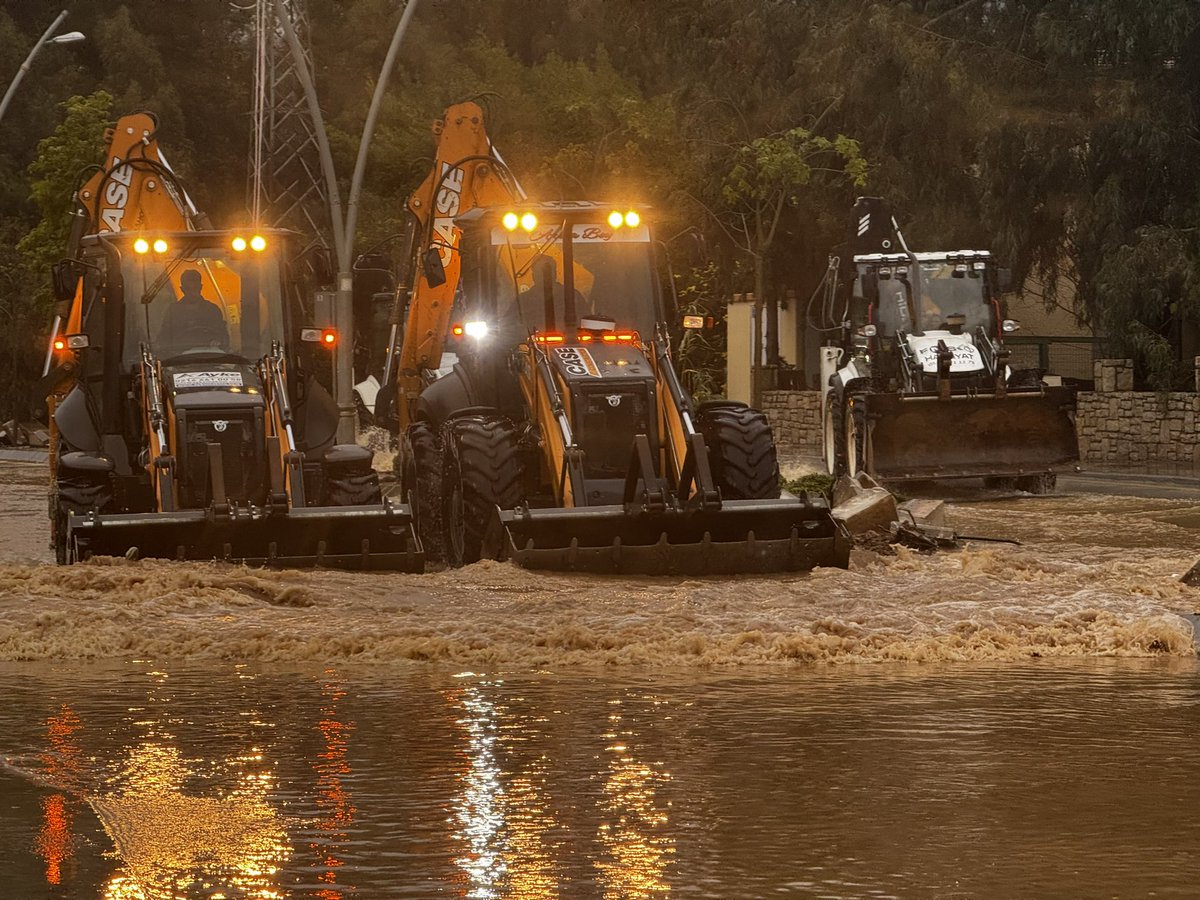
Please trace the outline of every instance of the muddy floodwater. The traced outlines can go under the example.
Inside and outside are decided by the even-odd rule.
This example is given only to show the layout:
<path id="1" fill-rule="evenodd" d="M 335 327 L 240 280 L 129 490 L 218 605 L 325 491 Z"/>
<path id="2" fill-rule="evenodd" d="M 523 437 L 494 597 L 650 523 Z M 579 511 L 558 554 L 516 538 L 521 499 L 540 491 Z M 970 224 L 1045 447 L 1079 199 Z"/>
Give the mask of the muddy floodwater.
<path id="1" fill-rule="evenodd" d="M 949 521 L 961 533 L 1017 539 L 1021 545 L 975 542 L 954 553 L 855 551 L 850 570 L 767 578 L 645 579 L 536 574 L 493 563 L 426 575 L 266 572 L 230 566 L 101 560 L 63 570 L 47 564 L 44 481 L 37 466 L 0 462 L 0 847 L 0 897 L 175 898 L 818 896 L 1196 896 L 1200 840 L 1200 672 L 1191 622 L 1199 594 L 1178 579 L 1200 555 L 1200 500 L 1079 494 L 952 500 Z"/>

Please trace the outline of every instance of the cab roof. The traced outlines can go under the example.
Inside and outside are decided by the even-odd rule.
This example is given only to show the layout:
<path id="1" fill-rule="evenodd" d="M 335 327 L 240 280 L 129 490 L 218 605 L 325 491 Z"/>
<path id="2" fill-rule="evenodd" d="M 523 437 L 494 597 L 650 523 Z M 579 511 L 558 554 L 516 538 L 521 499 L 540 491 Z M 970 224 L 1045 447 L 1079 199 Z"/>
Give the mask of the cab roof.
<path id="1" fill-rule="evenodd" d="M 499 221 L 504 214 L 510 212 L 524 213 L 531 212 L 540 218 L 551 217 L 556 219 L 563 218 L 576 221 L 595 221 L 602 220 L 614 210 L 625 211 L 633 209 L 643 215 L 648 207 L 638 204 L 576 200 L 560 200 L 535 202 L 521 201 L 502 206 L 476 207 L 455 218 L 455 222 L 464 225 L 482 222 Z"/>

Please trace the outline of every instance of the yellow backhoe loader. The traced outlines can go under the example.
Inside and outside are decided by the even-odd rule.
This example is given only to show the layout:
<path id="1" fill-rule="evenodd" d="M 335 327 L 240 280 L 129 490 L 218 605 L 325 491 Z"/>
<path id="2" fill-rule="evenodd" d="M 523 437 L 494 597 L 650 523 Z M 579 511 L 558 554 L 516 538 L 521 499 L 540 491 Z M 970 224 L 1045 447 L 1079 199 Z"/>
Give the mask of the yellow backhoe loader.
<path id="1" fill-rule="evenodd" d="M 403 493 L 415 510 L 424 547 L 456 566 L 491 556 L 529 567 L 654 574 L 767 572 L 847 565 L 850 541 L 821 496 L 781 496 L 776 449 L 764 415 L 737 402 L 693 404 L 672 367 L 668 322 L 675 309 L 658 278 L 657 248 L 643 209 L 588 201 L 533 202 L 526 198 L 487 138 L 480 106 L 466 102 L 450 108 L 434 127 L 440 143 L 433 173 L 407 204 L 416 218 L 410 255 L 416 277 L 408 310 L 399 310 L 384 391 L 392 394 L 404 437 L 397 463 Z"/>
<path id="2" fill-rule="evenodd" d="M 422 570 L 423 555 L 408 507 L 382 498 L 369 450 L 334 444 L 337 408 L 315 373 L 330 366 L 328 352 L 338 335 L 313 321 L 312 292 L 304 274 L 311 259 L 298 254 L 294 235 L 282 230 L 215 230 L 208 228 L 158 149 L 154 118 L 140 114 L 123 117 L 108 134 L 105 162 L 77 192 L 77 209 L 68 257 L 53 270 L 59 305 L 44 381 L 52 421 L 50 517 L 57 560 L 66 564 L 95 554 L 245 561 L 257 564 Z"/>

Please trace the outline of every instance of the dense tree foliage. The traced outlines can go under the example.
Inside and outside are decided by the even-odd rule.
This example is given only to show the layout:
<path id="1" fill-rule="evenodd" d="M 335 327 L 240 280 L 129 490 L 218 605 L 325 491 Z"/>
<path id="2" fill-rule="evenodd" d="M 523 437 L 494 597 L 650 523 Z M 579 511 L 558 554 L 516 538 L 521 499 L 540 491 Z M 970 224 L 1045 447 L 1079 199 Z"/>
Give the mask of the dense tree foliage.
<path id="1" fill-rule="evenodd" d="M 653 206 L 664 239 L 685 232 L 705 239 L 671 242 L 688 309 L 719 314 L 722 296 L 751 289 L 774 301 L 790 288 L 805 298 L 821 278 L 828 249 L 844 239 L 852 197 L 865 191 L 891 198 L 914 246 L 989 245 L 1042 291 L 1047 305 L 1065 305 L 1139 362 L 1143 383 L 1163 388 L 1183 378 L 1200 348 L 1200 245 L 1192 222 L 1199 209 L 1197 115 L 1200 111 L 1200 9 L 1188 0 L 743 0 L 423 0 L 406 38 L 371 147 L 357 239 L 361 248 L 399 230 L 403 198 L 423 177 L 433 149 L 428 125 L 448 102 L 484 95 L 493 138 L 530 194 L 555 197 L 601 196 Z M 43 48 L 0 124 L 0 300 L 7 336 L 0 416 L 20 412 L 36 364 L 39 324 L 48 322 L 46 265 L 61 252 L 65 211 L 81 166 L 97 160 L 100 121 L 142 107 L 158 114 L 164 146 L 201 207 L 218 223 L 244 215 L 247 199 L 254 54 L 253 4 L 218 0 L 73 0 L 65 27 L 84 31 L 87 42 Z M 401 7 L 399 0 L 306 0 L 315 75 L 339 175 L 348 180 L 374 85 Z M 0 80 L 5 87 L 58 8 L 20 0 L 0 9 Z"/>

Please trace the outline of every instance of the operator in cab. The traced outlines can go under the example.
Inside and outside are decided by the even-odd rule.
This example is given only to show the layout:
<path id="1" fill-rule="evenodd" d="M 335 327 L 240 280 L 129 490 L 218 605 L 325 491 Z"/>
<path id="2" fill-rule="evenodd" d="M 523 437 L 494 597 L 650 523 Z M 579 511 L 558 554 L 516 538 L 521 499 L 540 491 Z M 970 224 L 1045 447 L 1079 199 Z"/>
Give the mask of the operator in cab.
<path id="1" fill-rule="evenodd" d="M 227 352 L 229 348 L 228 330 L 220 307 L 201 296 L 202 278 L 199 271 L 190 269 L 183 272 L 180 278 L 181 298 L 170 306 L 165 313 L 156 344 L 158 355 L 162 358 L 168 358 L 192 350 L 209 349 Z"/>

